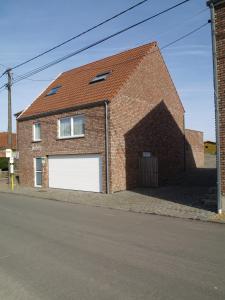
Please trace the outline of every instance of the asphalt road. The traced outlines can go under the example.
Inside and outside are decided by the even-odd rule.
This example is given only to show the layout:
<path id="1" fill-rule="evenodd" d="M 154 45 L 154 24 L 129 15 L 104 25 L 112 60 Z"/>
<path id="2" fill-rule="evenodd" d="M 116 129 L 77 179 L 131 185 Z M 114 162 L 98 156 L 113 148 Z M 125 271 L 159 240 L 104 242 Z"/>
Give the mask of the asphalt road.
<path id="1" fill-rule="evenodd" d="M 81 300 L 86 299 L 124 299 L 167 299 L 189 299 L 194 300 L 225 299 L 225 225 L 208 223 L 133 213 L 33 198 L 0 194 L 0 300 L 67 299 Z"/>

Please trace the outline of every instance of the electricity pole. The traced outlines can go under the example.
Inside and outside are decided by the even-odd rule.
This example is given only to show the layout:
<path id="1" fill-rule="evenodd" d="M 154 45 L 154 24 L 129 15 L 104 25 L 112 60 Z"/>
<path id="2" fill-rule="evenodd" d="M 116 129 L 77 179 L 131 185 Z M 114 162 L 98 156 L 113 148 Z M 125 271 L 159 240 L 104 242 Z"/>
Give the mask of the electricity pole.
<path id="1" fill-rule="evenodd" d="M 11 69 L 6 70 L 6 71 L 8 78 L 7 88 L 8 90 L 8 145 L 11 150 L 13 146 L 12 143 L 12 107 L 11 92 L 12 80 L 12 76 Z"/>
<path id="2" fill-rule="evenodd" d="M 11 92 L 12 80 L 12 76 L 11 69 L 7 69 L 6 72 L 8 78 L 8 82 L 6 86 L 8 91 L 8 146 L 11 150 L 11 155 L 9 158 L 9 182 L 11 185 L 12 192 L 14 189 L 14 159 L 12 155 L 13 146 L 12 135 L 12 105 Z"/>

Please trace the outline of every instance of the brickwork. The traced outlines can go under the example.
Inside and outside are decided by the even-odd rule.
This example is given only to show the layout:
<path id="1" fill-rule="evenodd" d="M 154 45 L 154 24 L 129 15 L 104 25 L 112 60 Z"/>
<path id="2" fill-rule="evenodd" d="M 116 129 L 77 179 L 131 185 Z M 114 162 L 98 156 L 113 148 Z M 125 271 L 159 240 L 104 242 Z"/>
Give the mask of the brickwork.
<path id="1" fill-rule="evenodd" d="M 138 186 L 138 163 L 143 151 L 148 151 L 158 158 L 159 166 L 159 181 L 162 182 L 184 169 L 184 109 L 169 74 L 161 55 L 156 45 L 137 67 L 117 95 L 110 104 L 110 130 L 111 152 L 111 191 L 113 192 L 121 190 L 130 189 Z"/>
<path id="2" fill-rule="evenodd" d="M 0 158 L 6 157 L 6 153 L 5 150 L 0 150 Z"/>
<path id="3" fill-rule="evenodd" d="M 216 39 L 217 61 L 218 90 L 219 108 L 219 124 L 220 142 L 221 164 L 221 193 L 222 191 L 224 201 L 223 206 L 223 210 L 225 210 L 225 2 L 221 0 L 221 4 L 215 6 L 215 17 Z"/>
<path id="4" fill-rule="evenodd" d="M 200 168 L 204 167 L 204 149 L 203 132 L 187 129 L 185 130 L 186 148 L 185 146 L 186 152 L 185 154 L 186 158 L 186 169 Z"/>
<path id="5" fill-rule="evenodd" d="M 18 141 L 18 149 L 20 154 L 19 165 L 20 183 L 25 186 L 34 186 L 34 158 L 39 157 L 45 157 L 43 167 L 43 187 L 48 187 L 48 162 L 47 157 L 50 155 L 75 154 L 100 154 L 102 159 L 102 175 L 103 173 L 102 183 L 103 192 L 106 192 L 105 171 L 105 110 L 103 104 L 101 106 L 85 109 L 75 111 L 56 115 L 43 117 L 33 120 L 20 121 L 17 123 Z M 58 139 L 57 134 L 57 120 L 63 117 L 78 115 L 81 114 L 85 115 L 85 136 L 80 138 L 62 139 Z M 38 121 L 41 125 L 41 142 L 32 142 L 32 124 Z"/>
<path id="6" fill-rule="evenodd" d="M 133 60 L 127 55 L 134 52 L 126 52 L 125 58 L 132 64 L 132 69 L 126 60 L 122 65 L 120 60 L 115 64 L 107 66 L 107 70 L 111 70 L 111 74 L 105 82 L 96 85 L 95 90 L 103 89 L 104 99 L 109 100 L 109 166 L 110 192 L 114 192 L 133 188 L 138 186 L 138 166 L 139 158 L 143 152 L 149 152 L 158 158 L 159 168 L 159 182 L 161 183 L 180 172 L 184 170 L 184 151 L 185 147 L 184 126 L 184 111 L 183 107 L 156 43 L 152 43 L 149 47 L 144 46 L 145 52 Z M 48 187 L 48 156 L 64 154 L 101 154 L 103 163 L 102 171 L 103 193 L 106 189 L 105 142 L 105 112 L 104 105 L 78 110 L 73 112 L 41 117 L 31 120 L 28 112 L 24 114 L 29 120 L 23 120 L 21 116 L 17 122 L 18 130 L 18 149 L 20 154 L 19 165 L 21 185 L 34 186 L 34 157 L 43 157 L 43 169 L 44 187 Z M 57 120 L 62 117 L 71 116 L 84 113 L 86 121 L 84 138 L 80 138 L 61 140 L 57 139 Z M 32 124 L 37 121 L 41 123 L 42 142 L 32 142 Z M 113 93 L 107 86 L 112 81 L 112 86 L 121 86 L 112 98 L 106 96 L 108 90 L 109 96 Z M 44 108 L 39 104 L 50 99 L 43 96 L 37 106 L 41 113 Z M 79 88 L 85 89 L 89 81 L 85 79 L 85 85 Z M 110 58 L 102 62 L 111 62 Z M 120 59 L 125 54 L 119 54 Z M 92 87 L 88 86 L 88 92 Z M 101 66 L 100 61 L 96 64 Z M 117 60 L 113 57 L 113 62 Z M 63 106 L 62 99 L 60 105 Z"/>

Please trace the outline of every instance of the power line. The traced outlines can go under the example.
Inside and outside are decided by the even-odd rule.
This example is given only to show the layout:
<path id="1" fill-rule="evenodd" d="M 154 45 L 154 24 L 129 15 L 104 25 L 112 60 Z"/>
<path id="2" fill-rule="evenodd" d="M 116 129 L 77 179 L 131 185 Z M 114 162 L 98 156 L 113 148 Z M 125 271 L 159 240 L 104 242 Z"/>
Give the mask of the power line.
<path id="1" fill-rule="evenodd" d="M 177 39 L 167 44 L 160 48 L 162 49 L 159 50 L 162 50 L 182 40 L 191 35 L 200 30 L 209 24 L 210 23 L 209 21 L 205 23 L 191 31 Z"/>
<path id="2" fill-rule="evenodd" d="M 0 63 L 0 67 L 1 66 L 4 68 L 8 69 L 8 67 L 3 64 Z M 0 78 L 2 78 L 6 73 L 6 71 L 5 71 L 1 74 Z"/>
<path id="3" fill-rule="evenodd" d="M 170 11 L 192 0 L 185 0 L 158 13 L 143 20 L 136 23 L 117 32 L 95 42 L 89 45 L 69 54 L 63 57 L 53 61 L 38 68 L 32 70 L 22 75 L 19 76 L 21 77 L 17 79 L 13 82 L 15 83 L 27 78 L 44 70 L 67 59 L 80 53 L 84 51 L 102 43 L 114 37 L 127 31 L 144 23 Z"/>
<path id="4" fill-rule="evenodd" d="M 198 16 L 203 13 L 209 10 L 207 9 L 209 8 L 204 8 L 206 9 L 203 9 L 199 11 L 190 18 L 189 18 L 185 20 L 184 20 L 183 24 L 186 23 L 191 20 L 197 16 Z M 44 81 L 42 82 L 47 81 L 45 82 L 50 81 L 51 81 L 55 80 L 53 78 L 51 79 L 37 79 L 25 78 L 25 80 L 35 81 L 36 83 L 36 81 L 39 82 Z M 166 33 L 173 31 L 174 31 L 174 28 L 178 26 L 176 25 L 177 26 L 173 26 L 170 30 L 165 32 L 164 30 L 163 35 Z M 21 76 L 17 75 L 15 76 L 19 78 Z M 130 60 L 134 60 L 132 59 L 127 59 Z M 116 63 L 115 65 L 117 65 Z"/>
<path id="5" fill-rule="evenodd" d="M 129 11 L 130 11 L 139 6 L 150 0 L 143 0 L 134 5 L 107 19 L 96 25 L 91 27 L 75 36 L 74 36 L 67 40 L 37 55 L 13 67 L 12 66 L 12 70 L 22 66 L 44 55 L 66 44 L 72 41 L 73 40 L 78 38 L 95 29 L 122 15 Z"/>
<path id="6" fill-rule="evenodd" d="M 205 23 L 191 31 L 185 34 L 171 42 L 152 52 L 150 53 L 154 54 L 153 53 L 158 51 L 163 50 L 180 41 L 186 38 L 200 30 L 205 27 L 210 23 L 208 22 L 206 23 Z M 15 84 L 24 79 L 27 79 L 25 78 L 21 78 L 21 80 L 18 80 L 13 83 L 14 84 Z M 4 85 L 0 87 L 0 93 L 2 89 L 6 87 L 6 85 Z"/>
<path id="7" fill-rule="evenodd" d="M 158 51 L 163 50 L 180 41 L 199 31 L 203 28 L 207 26 L 209 22 L 207 22 L 205 23 L 191 31 L 186 34 L 185 34 L 182 36 L 167 44 L 156 50 L 151 52 L 151 54 L 152 54 Z M 136 58 L 128 59 L 126 60 L 128 61 L 133 60 L 138 58 L 137 56 Z M 15 82 L 16 83 L 20 82 L 19 81 L 19 80 Z M 121 62 L 124 63 L 124 62 L 125 61 Z M 119 62 L 118 64 L 120 64 Z"/>

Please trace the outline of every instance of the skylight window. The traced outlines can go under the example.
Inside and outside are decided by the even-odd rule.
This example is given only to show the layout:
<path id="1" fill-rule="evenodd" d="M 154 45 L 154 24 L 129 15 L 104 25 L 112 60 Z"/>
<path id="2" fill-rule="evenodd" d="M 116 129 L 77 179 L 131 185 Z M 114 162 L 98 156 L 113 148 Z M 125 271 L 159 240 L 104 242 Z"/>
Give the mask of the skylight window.
<path id="1" fill-rule="evenodd" d="M 102 81 L 106 80 L 108 76 L 109 76 L 111 72 L 109 71 L 107 72 L 101 73 L 95 76 L 90 82 L 90 84 L 91 84 Z"/>
<path id="2" fill-rule="evenodd" d="M 56 94 L 58 91 L 60 87 L 61 89 L 61 85 L 59 85 L 57 86 L 52 88 L 46 95 L 46 96 L 50 96 Z"/>

